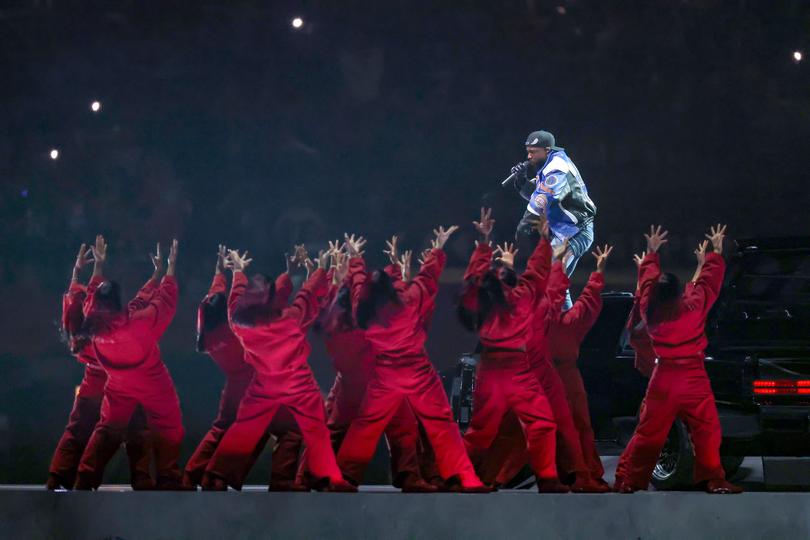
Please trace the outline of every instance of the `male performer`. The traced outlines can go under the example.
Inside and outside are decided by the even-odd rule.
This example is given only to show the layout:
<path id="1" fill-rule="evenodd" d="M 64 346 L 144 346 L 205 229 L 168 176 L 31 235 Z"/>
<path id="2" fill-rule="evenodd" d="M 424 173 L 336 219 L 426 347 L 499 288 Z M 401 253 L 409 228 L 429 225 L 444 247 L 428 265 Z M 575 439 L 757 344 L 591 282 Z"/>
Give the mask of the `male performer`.
<path id="1" fill-rule="evenodd" d="M 513 166 L 514 184 L 522 196 L 530 202 L 517 228 L 516 237 L 536 235 L 531 223 L 541 214 L 547 218 L 552 234 L 552 246 L 555 247 L 568 239 L 568 254 L 565 261 L 566 275 L 571 276 L 579 260 L 590 248 L 594 236 L 593 223 L 597 208 L 590 198 L 584 182 L 577 168 L 563 148 L 556 146 L 554 134 L 541 130 L 529 134 L 525 143 L 528 161 Z M 571 309 L 572 303 L 570 295 L 567 291 L 563 310 Z M 527 174 L 530 169 L 537 171 L 536 176 L 530 179 Z"/>
<path id="2" fill-rule="evenodd" d="M 639 307 L 658 360 L 651 377 L 641 408 L 639 423 L 617 466 L 614 491 L 629 493 L 646 488 L 651 474 L 675 418 L 681 417 L 689 428 L 695 452 L 694 481 L 708 492 L 715 494 L 741 493 L 742 489 L 726 481 L 720 458 L 721 428 L 712 390 L 704 365 L 707 340 L 704 329 L 708 313 L 719 295 L 725 270 L 722 254 L 725 226 L 717 225 L 707 236 L 713 246 L 713 253 L 708 253 L 696 280 L 682 292 L 676 276 L 661 271 L 657 251 L 666 241 L 667 231 L 652 227 L 647 239 L 647 253 L 639 268 Z"/>

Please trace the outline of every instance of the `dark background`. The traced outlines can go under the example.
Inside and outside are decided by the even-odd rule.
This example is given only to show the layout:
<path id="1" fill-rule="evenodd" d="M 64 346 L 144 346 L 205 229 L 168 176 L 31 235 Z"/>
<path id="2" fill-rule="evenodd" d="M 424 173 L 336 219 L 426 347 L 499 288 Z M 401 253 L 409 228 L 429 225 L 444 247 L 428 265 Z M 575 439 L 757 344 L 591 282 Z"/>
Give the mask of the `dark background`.
<path id="1" fill-rule="evenodd" d="M 608 275 L 609 288 L 633 287 L 632 251 L 641 248 L 641 231 L 651 222 L 662 222 L 674 231 L 664 262 L 686 274 L 692 263 L 691 249 L 709 222 L 729 222 L 731 236 L 809 234 L 807 170 L 810 165 L 810 63 L 793 61 L 793 51 L 809 52 L 810 6 L 807 1 L 699 0 L 389 2 L 196 1 L 186 2 L 7 0 L 0 4 L 0 204 L 1 232 L 0 296 L 4 301 L 0 340 L 0 482 L 43 482 L 82 371 L 57 338 L 60 301 L 78 245 L 102 231 L 111 245 L 109 271 L 132 294 L 152 270 L 147 256 L 156 241 L 180 240 L 180 308 L 161 346 L 183 402 L 188 455 L 212 420 L 222 379 L 210 359 L 193 353 L 195 308 L 210 282 L 217 242 L 253 251 L 255 269 L 275 273 L 282 270 L 282 253 L 297 241 L 316 249 L 346 231 L 367 234 L 371 262 L 382 263 L 383 237 L 399 232 L 406 247 L 423 249 L 434 225 L 458 223 L 466 226 L 448 245 L 449 265 L 428 346 L 435 364 L 444 369 L 475 342 L 452 319 L 452 301 L 473 237 L 469 224 L 482 204 L 494 206 L 499 239 L 509 239 L 526 203 L 498 184 L 522 158 L 525 134 L 536 129 L 550 129 L 578 165 L 597 204 L 596 241 L 617 244 Z M 314 338 L 313 368 L 325 391 L 334 373 L 318 339 Z M 263 482 L 268 468 L 264 458 L 249 480 Z M 106 479 L 126 481 L 120 460 Z M 581 283 L 593 263 L 585 258 L 576 279 Z M 289 26 L 294 15 L 306 20 L 300 31 Z M 103 104 L 99 114 L 89 109 L 95 99 Z"/>

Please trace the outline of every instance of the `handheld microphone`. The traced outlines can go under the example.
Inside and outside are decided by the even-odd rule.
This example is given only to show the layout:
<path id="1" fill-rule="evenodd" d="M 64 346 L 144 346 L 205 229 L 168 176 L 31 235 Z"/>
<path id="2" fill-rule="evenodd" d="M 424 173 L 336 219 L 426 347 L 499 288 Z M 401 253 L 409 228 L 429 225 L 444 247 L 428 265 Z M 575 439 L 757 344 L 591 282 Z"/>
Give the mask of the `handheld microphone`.
<path id="1" fill-rule="evenodd" d="M 509 183 L 515 179 L 519 171 L 518 171 L 511 173 L 508 177 L 501 182 L 501 185 L 504 187 L 508 185 Z M 522 163 L 525 165 L 524 170 L 528 167 L 529 163 L 530 162 L 526 161 Z"/>

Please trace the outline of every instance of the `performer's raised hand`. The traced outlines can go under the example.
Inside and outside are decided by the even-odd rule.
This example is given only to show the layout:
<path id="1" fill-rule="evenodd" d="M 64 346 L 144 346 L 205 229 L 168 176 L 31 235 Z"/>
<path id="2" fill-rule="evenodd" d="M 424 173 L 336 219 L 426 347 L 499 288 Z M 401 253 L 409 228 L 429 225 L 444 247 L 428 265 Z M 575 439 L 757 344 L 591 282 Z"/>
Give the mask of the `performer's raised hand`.
<path id="1" fill-rule="evenodd" d="M 482 237 L 481 241 L 490 244 L 490 237 L 494 227 L 495 220 L 491 218 L 491 208 L 482 207 L 480 210 L 480 221 L 474 221 L 472 222 L 476 230 Z M 480 242 L 476 239 L 476 246 Z"/>
<path id="2" fill-rule="evenodd" d="M 540 215 L 533 219 L 527 221 L 541 237 L 547 240 L 551 239 L 550 238 L 550 231 L 547 219 L 545 215 Z"/>
<path id="3" fill-rule="evenodd" d="M 365 252 L 361 250 L 365 245 L 367 241 L 363 237 L 358 235 L 356 238 L 354 234 L 350 236 L 345 232 L 344 237 L 347 250 L 350 257 L 362 256 Z"/>
<path id="4" fill-rule="evenodd" d="M 252 258 L 249 258 L 249 252 L 246 250 L 241 256 L 237 250 L 229 250 L 229 254 L 227 262 L 228 267 L 230 267 L 233 272 L 243 272 L 249 265 L 252 261 Z"/>
<path id="5" fill-rule="evenodd" d="M 500 262 L 509 268 L 514 269 L 514 262 L 518 249 L 515 248 L 514 244 L 504 242 L 503 246 L 497 245 L 494 251 L 495 260 Z"/>
<path id="6" fill-rule="evenodd" d="M 562 243 L 552 248 L 552 255 L 553 259 L 559 261 L 564 264 L 571 255 L 571 254 L 568 248 L 569 246 L 569 240 L 565 239 Z"/>
<path id="7" fill-rule="evenodd" d="M 107 243 L 102 235 L 96 235 L 95 245 L 91 249 L 94 265 L 93 276 L 101 276 L 103 272 L 103 266 L 106 261 L 107 251 Z"/>
<path id="8" fill-rule="evenodd" d="M 719 223 L 717 225 L 710 228 L 710 234 L 705 235 L 707 239 L 711 242 L 713 250 L 716 254 L 721 255 L 723 250 L 723 243 L 726 231 L 727 226 Z"/>
<path id="9" fill-rule="evenodd" d="M 705 261 L 706 250 L 708 246 L 708 240 L 704 240 L 700 242 L 694 252 L 698 264 L 698 268 L 702 268 Z"/>
<path id="10" fill-rule="evenodd" d="M 406 250 L 401 256 L 398 262 L 399 262 L 401 268 L 402 276 L 403 281 L 408 282 L 411 278 L 411 272 L 412 250 Z"/>
<path id="11" fill-rule="evenodd" d="M 434 249 L 442 249 L 446 242 L 453 233 L 457 231 L 459 227 L 456 225 L 454 225 L 445 230 L 441 225 L 438 229 L 434 229 L 433 232 L 436 236 L 435 240 L 432 243 Z"/>
<path id="12" fill-rule="evenodd" d="M 150 253 L 150 258 L 154 266 L 153 279 L 157 279 L 164 269 L 164 265 L 160 242 L 158 242 L 156 246 L 156 250 L 154 254 Z"/>
<path id="13" fill-rule="evenodd" d="M 331 252 L 328 250 L 319 250 L 317 260 L 316 259 L 318 269 L 329 270 L 329 264 L 331 257 Z"/>
<path id="14" fill-rule="evenodd" d="M 424 263 L 428 256 L 430 255 L 431 249 L 426 249 L 421 252 L 421 253 L 417 260 L 420 265 L 424 265 Z"/>
<path id="15" fill-rule="evenodd" d="M 389 241 L 388 239 L 386 242 L 387 249 L 382 252 L 387 255 L 391 264 L 395 265 L 399 263 L 398 242 L 398 237 L 394 234 Z"/>
<path id="16" fill-rule="evenodd" d="M 166 273 L 167 276 L 174 276 L 175 274 L 177 257 L 178 249 L 178 240 L 173 238 L 168 258 L 168 263 Z"/>
<path id="17" fill-rule="evenodd" d="M 647 253 L 656 253 L 662 245 L 668 242 L 666 238 L 668 231 L 662 229 L 661 225 L 657 226 L 651 225 L 650 230 L 650 234 L 645 234 L 644 236 L 647 241 Z"/>
<path id="18" fill-rule="evenodd" d="M 603 248 L 598 246 L 596 248 L 592 253 L 596 260 L 596 272 L 604 273 L 605 268 L 607 260 L 612 252 L 614 246 L 610 246 L 606 243 Z"/>
<path id="19" fill-rule="evenodd" d="M 341 250 L 339 250 L 332 253 L 332 264 L 334 269 L 333 278 L 333 282 L 335 285 L 342 283 L 348 273 L 349 268 L 348 264 L 349 256 Z"/>
<path id="20" fill-rule="evenodd" d="M 226 265 L 227 253 L 227 247 L 222 244 L 218 245 L 217 259 L 215 269 L 215 274 L 223 274 L 227 267 Z"/>
<path id="21" fill-rule="evenodd" d="M 646 256 L 646 251 L 642 251 L 641 254 L 634 254 L 633 256 L 633 260 L 638 269 L 639 266 L 640 267 L 643 261 Z"/>
<path id="22" fill-rule="evenodd" d="M 82 243 L 77 254 L 73 269 L 72 276 L 72 281 L 78 281 L 80 272 L 88 263 L 93 262 L 92 254 L 92 250 L 87 248 L 86 244 Z"/>

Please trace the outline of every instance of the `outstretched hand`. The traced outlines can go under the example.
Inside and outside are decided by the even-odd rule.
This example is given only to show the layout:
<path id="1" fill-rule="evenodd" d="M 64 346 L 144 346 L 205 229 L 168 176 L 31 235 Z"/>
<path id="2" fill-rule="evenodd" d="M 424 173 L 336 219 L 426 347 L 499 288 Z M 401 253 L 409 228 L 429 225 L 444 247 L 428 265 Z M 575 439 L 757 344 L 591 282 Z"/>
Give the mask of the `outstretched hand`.
<path id="1" fill-rule="evenodd" d="M 550 231 L 547 218 L 543 214 L 534 219 L 527 221 L 538 233 L 541 237 L 546 239 L 550 239 Z"/>
<path id="2" fill-rule="evenodd" d="M 605 268 L 607 260 L 612 252 L 613 246 L 605 244 L 603 248 L 597 245 L 596 249 L 592 253 L 596 260 L 596 272 L 604 273 Z"/>
<path id="3" fill-rule="evenodd" d="M 420 255 L 417 260 L 420 265 L 424 265 L 424 264 L 431 252 L 431 249 L 424 249 L 420 254 Z"/>
<path id="4" fill-rule="evenodd" d="M 706 234 L 705 236 L 712 244 L 713 251 L 719 255 L 721 255 L 723 250 L 723 242 L 725 235 L 727 226 L 719 223 L 717 225 L 710 228 L 710 234 Z"/>
<path id="5" fill-rule="evenodd" d="M 495 220 L 491 218 L 491 208 L 482 207 L 480 210 L 480 221 L 474 221 L 472 222 L 476 230 L 482 237 L 483 242 L 489 243 L 491 234 L 494 227 Z M 478 241 L 476 241 L 476 245 L 478 245 Z"/>
<path id="6" fill-rule="evenodd" d="M 178 251 L 178 243 L 177 239 L 173 239 L 172 242 L 168 258 L 168 265 L 166 273 L 167 276 L 173 276 L 175 275 L 177 255 Z"/>
<path id="7" fill-rule="evenodd" d="M 402 277 L 403 281 L 407 282 L 410 281 L 411 277 L 412 250 L 406 250 L 401 256 L 398 262 L 399 262 L 401 269 Z"/>
<path id="8" fill-rule="evenodd" d="M 156 246 L 156 250 L 154 254 L 150 252 L 150 258 L 152 262 L 154 267 L 153 278 L 157 278 L 164 270 L 164 265 L 162 253 L 159 241 Z"/>
<path id="9" fill-rule="evenodd" d="M 350 257 L 356 257 L 361 256 L 365 253 L 362 250 L 365 245 L 367 241 L 363 237 L 358 235 L 356 238 L 353 233 L 350 237 L 348 233 L 344 233 L 344 237 L 347 250 Z"/>
<path id="10" fill-rule="evenodd" d="M 504 242 L 503 246 L 497 245 L 494 251 L 495 260 L 500 262 L 509 268 L 514 269 L 514 262 L 518 249 L 515 248 L 514 244 Z"/>
<path id="11" fill-rule="evenodd" d="M 96 235 L 95 245 L 91 249 L 92 255 L 94 262 L 94 267 L 93 276 L 101 276 L 103 271 L 103 266 L 106 261 L 107 251 L 107 243 L 102 235 Z"/>
<path id="12" fill-rule="evenodd" d="M 638 268 L 640 267 L 643 261 L 646 256 L 646 251 L 642 251 L 641 254 L 634 254 L 633 257 L 634 262 Z"/>
<path id="13" fill-rule="evenodd" d="M 435 249 L 442 249 L 446 242 L 453 233 L 457 231 L 459 227 L 456 225 L 454 225 L 445 230 L 442 225 L 437 229 L 432 230 L 435 236 L 435 238 L 432 244 Z"/>
<path id="14" fill-rule="evenodd" d="M 252 258 L 249 258 L 249 252 L 246 250 L 241 256 L 237 250 L 229 250 L 229 253 L 227 261 L 227 266 L 230 267 L 233 272 L 243 272 L 249 265 L 252 261 Z"/>
<path id="15" fill-rule="evenodd" d="M 703 268 L 702 267 L 705 261 L 706 250 L 708 246 L 708 240 L 704 240 L 700 242 L 694 252 L 697 262 L 699 268 Z"/>
<path id="16" fill-rule="evenodd" d="M 218 247 L 217 258 L 215 270 L 215 274 L 220 274 L 224 272 L 226 268 L 227 251 L 227 247 L 223 244 L 219 244 Z"/>
<path id="17" fill-rule="evenodd" d="M 73 275 L 72 279 L 77 282 L 79 272 L 83 269 L 85 265 L 93 261 L 92 255 L 92 251 L 88 249 L 85 243 L 82 243 L 77 254 L 73 269 Z"/>
<path id="18" fill-rule="evenodd" d="M 398 242 L 398 237 L 394 234 L 389 241 L 388 239 L 386 242 L 387 249 L 383 250 L 383 253 L 387 255 L 391 264 L 395 265 L 399 263 Z"/>
<path id="19" fill-rule="evenodd" d="M 342 283 L 348 273 L 349 268 L 348 266 L 349 256 L 341 250 L 337 250 L 332 252 L 332 265 L 334 269 L 333 278 L 333 282 L 335 285 Z"/>
<path id="20" fill-rule="evenodd" d="M 562 243 L 552 248 L 552 255 L 553 259 L 559 261 L 564 264 L 571 255 L 570 251 L 568 250 L 569 244 L 569 240 L 565 239 Z"/>
<path id="21" fill-rule="evenodd" d="M 651 225 L 650 230 L 650 234 L 645 234 L 644 236 L 647 241 L 647 253 L 656 253 L 662 245 L 668 242 L 666 238 L 668 231 L 662 229 L 661 225 L 657 226 Z"/>

